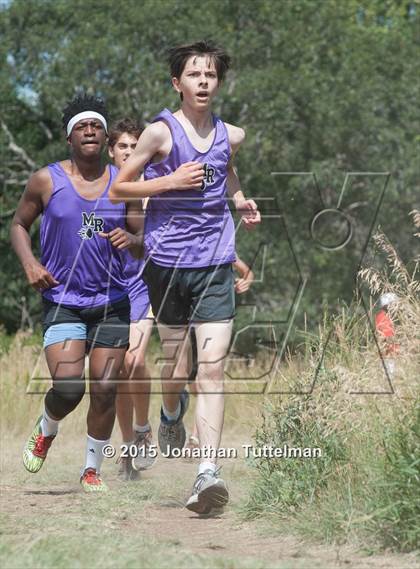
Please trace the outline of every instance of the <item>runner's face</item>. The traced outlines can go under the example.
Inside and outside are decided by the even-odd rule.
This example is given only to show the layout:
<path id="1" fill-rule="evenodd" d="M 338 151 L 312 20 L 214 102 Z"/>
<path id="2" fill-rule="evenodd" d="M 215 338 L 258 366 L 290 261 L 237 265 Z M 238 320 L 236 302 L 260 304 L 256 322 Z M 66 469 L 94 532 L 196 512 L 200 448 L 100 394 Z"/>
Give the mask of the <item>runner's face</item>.
<path id="1" fill-rule="evenodd" d="M 104 128 L 101 122 L 96 119 L 83 119 L 75 124 L 67 140 L 75 154 L 85 157 L 97 157 L 100 155 L 106 141 L 107 136 Z"/>
<path id="2" fill-rule="evenodd" d="M 124 163 L 134 151 L 137 143 L 137 139 L 133 134 L 123 133 L 118 139 L 113 147 L 109 147 L 109 156 L 113 159 L 114 163 L 117 168 L 121 168 Z"/>
<path id="3" fill-rule="evenodd" d="M 183 101 L 188 104 L 197 109 L 207 109 L 211 104 L 212 100 L 217 93 L 219 85 L 216 69 L 213 60 L 209 57 L 204 55 L 202 56 L 193 56 L 188 59 L 180 78 L 172 78 L 173 85 L 176 91 L 183 94 Z"/>

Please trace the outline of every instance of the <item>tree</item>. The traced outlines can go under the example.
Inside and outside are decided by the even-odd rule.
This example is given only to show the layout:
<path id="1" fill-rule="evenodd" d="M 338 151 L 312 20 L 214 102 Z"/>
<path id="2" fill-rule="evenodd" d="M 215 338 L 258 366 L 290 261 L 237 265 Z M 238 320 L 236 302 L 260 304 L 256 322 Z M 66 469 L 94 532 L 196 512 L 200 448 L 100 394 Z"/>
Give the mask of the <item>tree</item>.
<path id="1" fill-rule="evenodd" d="M 287 201 L 291 220 L 298 220 L 303 208 L 316 210 L 318 199 L 310 182 L 306 186 L 309 197 L 304 204 L 291 201 L 303 182 L 290 178 L 272 178 L 271 171 L 316 171 L 327 204 L 333 203 L 347 171 L 390 171 L 393 175 L 379 220 L 404 257 L 412 246 L 409 235 L 400 230 L 414 204 L 418 134 L 417 93 L 420 73 L 418 53 L 419 37 L 416 4 L 408 2 L 371 2 L 347 1 L 211 0 L 205 4 L 178 0 L 136 2 L 127 0 L 121 6 L 110 0 L 94 1 L 14 0 L 1 9 L 2 61 L 0 88 L 2 127 L 0 141 L 5 161 L 0 172 L 2 188 L 2 319 L 11 331 L 19 324 L 19 309 L 13 303 L 22 296 L 30 296 L 29 309 L 36 313 L 37 297 L 29 291 L 8 243 L 7 225 L 28 174 L 34 167 L 62 158 L 65 153 L 59 111 L 74 93 L 83 89 L 104 95 L 114 118 L 133 114 L 146 123 L 164 106 L 175 107 L 178 101 L 170 86 L 165 59 L 168 46 L 209 36 L 223 44 L 234 55 L 234 65 L 220 94 L 215 111 L 227 121 L 245 127 L 248 138 L 236 161 L 246 193 L 259 198 L 275 196 L 281 208 Z M 263 224 L 258 237 L 241 233 L 238 242 L 240 255 L 252 257 L 260 242 L 275 244 L 276 260 L 272 262 L 257 295 L 266 313 L 287 309 L 285 299 L 294 293 L 296 275 L 283 225 Z M 307 311 L 315 313 L 327 282 L 336 292 L 337 300 L 354 285 L 352 278 L 342 279 L 347 270 L 345 257 L 333 274 L 323 275 L 324 255 L 320 250 L 315 261 L 319 270 L 318 294 L 305 300 Z M 377 190 L 364 181 L 363 186 L 353 189 L 369 198 Z"/>

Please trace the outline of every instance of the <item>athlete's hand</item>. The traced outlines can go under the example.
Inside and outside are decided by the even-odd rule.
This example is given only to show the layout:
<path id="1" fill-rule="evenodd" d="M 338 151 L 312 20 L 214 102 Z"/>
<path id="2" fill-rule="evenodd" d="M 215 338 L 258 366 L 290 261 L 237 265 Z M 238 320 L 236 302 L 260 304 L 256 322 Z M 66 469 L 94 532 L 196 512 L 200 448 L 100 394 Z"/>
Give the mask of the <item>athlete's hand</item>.
<path id="1" fill-rule="evenodd" d="M 101 237 L 109 240 L 112 246 L 120 250 L 130 248 L 135 246 L 138 244 L 136 236 L 119 227 L 107 233 L 103 232 L 98 232 L 98 235 Z"/>
<path id="2" fill-rule="evenodd" d="M 24 268 L 28 282 L 34 289 L 40 292 L 58 285 L 60 283 L 53 276 L 42 264 L 37 261 L 35 261 L 24 265 Z"/>
<path id="3" fill-rule="evenodd" d="M 236 203 L 236 208 L 241 217 L 245 230 L 251 230 L 255 229 L 257 225 L 261 222 L 261 216 L 256 203 L 251 199 L 245 199 L 240 201 Z"/>
<path id="4" fill-rule="evenodd" d="M 235 283 L 234 287 L 237 294 L 242 294 L 248 291 L 251 285 L 254 280 L 254 274 L 250 269 L 247 274 L 235 279 Z"/>
<path id="5" fill-rule="evenodd" d="M 176 171 L 170 174 L 172 189 L 176 190 L 185 189 L 185 190 L 192 189 L 197 189 L 201 188 L 202 183 L 204 176 L 204 171 L 203 164 L 196 162 L 187 162 L 178 167 Z"/>

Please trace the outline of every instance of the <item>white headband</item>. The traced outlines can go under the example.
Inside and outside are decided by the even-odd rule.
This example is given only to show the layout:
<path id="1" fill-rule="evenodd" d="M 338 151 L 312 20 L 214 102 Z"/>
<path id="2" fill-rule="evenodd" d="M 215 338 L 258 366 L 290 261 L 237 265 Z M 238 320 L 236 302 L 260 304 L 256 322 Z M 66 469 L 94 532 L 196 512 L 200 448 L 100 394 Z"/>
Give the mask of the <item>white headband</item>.
<path id="1" fill-rule="evenodd" d="M 77 114 L 73 116 L 70 120 L 67 125 L 67 136 L 70 136 L 72 130 L 76 123 L 84 119 L 97 119 L 101 122 L 104 127 L 105 131 L 108 132 L 106 119 L 101 114 L 94 111 L 85 111 Z"/>

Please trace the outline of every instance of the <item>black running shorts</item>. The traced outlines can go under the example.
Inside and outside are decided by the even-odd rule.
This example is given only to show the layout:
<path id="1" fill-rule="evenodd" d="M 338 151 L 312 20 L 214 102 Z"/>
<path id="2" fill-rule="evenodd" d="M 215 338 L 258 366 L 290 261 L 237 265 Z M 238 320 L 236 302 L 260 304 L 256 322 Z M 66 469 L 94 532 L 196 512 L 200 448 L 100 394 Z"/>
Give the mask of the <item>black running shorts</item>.
<path id="1" fill-rule="evenodd" d="M 104 305 L 91 308 L 74 308 L 62 305 L 43 299 L 44 317 L 43 325 L 44 333 L 44 347 L 73 339 L 81 339 L 86 341 L 89 348 L 103 347 L 114 348 L 126 348 L 129 344 L 130 306 L 128 297 Z"/>
<path id="2" fill-rule="evenodd" d="M 191 268 L 181 268 L 165 267 L 158 265 L 149 259 L 146 264 L 143 274 L 143 278 L 147 285 L 153 312 L 158 322 L 172 326 L 185 325 L 191 322 L 214 322 L 232 319 L 235 314 L 234 276 L 231 263 L 221 265 L 195 269 Z"/>

